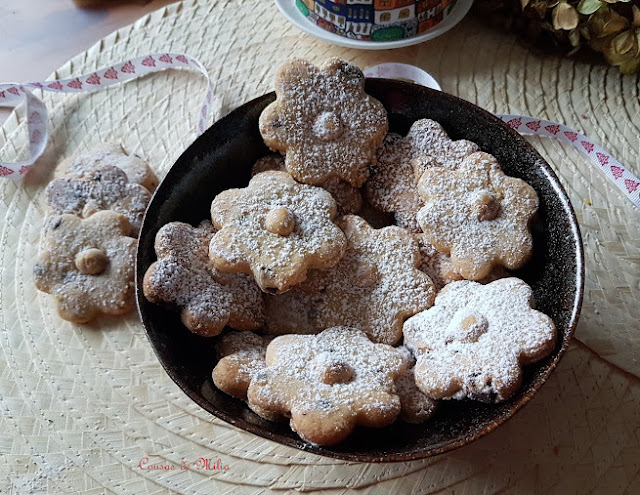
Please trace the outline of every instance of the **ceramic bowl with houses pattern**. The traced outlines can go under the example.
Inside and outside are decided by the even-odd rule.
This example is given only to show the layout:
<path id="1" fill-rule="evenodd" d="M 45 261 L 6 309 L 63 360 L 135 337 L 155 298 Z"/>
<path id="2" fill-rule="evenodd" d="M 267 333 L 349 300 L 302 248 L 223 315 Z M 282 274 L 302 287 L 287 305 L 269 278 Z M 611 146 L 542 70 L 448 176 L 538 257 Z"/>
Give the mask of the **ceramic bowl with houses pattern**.
<path id="1" fill-rule="evenodd" d="M 472 0 L 275 0 L 276 4 L 288 20 L 307 33 L 325 41 L 344 46 L 368 49 L 385 49 L 406 46 L 422 42 L 444 33 L 460 21 L 469 10 Z"/>

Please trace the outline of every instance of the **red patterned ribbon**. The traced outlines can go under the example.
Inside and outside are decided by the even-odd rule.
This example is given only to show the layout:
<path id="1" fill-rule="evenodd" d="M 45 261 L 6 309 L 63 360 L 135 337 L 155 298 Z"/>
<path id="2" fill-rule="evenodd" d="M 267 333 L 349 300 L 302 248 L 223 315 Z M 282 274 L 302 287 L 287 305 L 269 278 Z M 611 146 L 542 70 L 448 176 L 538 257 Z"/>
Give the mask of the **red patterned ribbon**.
<path id="1" fill-rule="evenodd" d="M 588 157 L 598 170 L 605 174 L 636 207 L 640 208 L 640 180 L 608 152 L 588 138 L 582 134 L 560 123 L 521 115 L 496 115 L 522 135 L 533 135 L 557 139 L 572 146 Z M 379 77 L 401 79 L 407 79 L 432 89 L 441 90 L 439 85 L 432 76 L 422 69 L 406 64 L 387 63 L 368 68 L 364 72 L 367 77 Z"/>
<path id="2" fill-rule="evenodd" d="M 497 115 L 511 127 L 524 135 L 533 135 L 554 138 L 569 144 L 587 156 L 596 167 L 601 171 L 633 202 L 636 207 L 640 208 L 640 180 L 608 152 L 584 135 L 562 124 L 556 122 L 519 115 Z"/>
<path id="3" fill-rule="evenodd" d="M 44 151 L 48 140 L 48 116 L 44 103 L 32 93 L 32 89 L 62 93 L 76 93 L 93 91 L 136 78 L 150 73 L 177 68 L 196 70 L 202 73 L 207 81 L 207 89 L 200 113 L 197 135 L 202 134 L 206 128 L 213 108 L 213 93 L 208 72 L 198 60 L 185 54 L 169 53 L 159 53 L 131 59 L 88 74 L 61 80 L 24 83 L 0 83 L 0 106 L 15 106 L 26 100 L 30 158 L 22 162 L 12 163 L 0 162 L 0 176 L 15 179 L 22 178 Z"/>

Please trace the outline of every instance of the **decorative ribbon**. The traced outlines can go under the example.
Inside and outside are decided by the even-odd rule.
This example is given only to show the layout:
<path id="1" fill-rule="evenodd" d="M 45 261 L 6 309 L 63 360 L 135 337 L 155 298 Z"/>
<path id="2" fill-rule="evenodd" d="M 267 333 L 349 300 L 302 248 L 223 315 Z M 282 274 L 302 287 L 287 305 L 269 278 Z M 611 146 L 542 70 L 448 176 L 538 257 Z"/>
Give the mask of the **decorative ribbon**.
<path id="1" fill-rule="evenodd" d="M 556 122 L 519 115 L 497 115 L 511 127 L 523 135 L 533 135 L 544 137 L 554 138 L 569 144 L 587 156 L 595 166 L 609 178 L 636 207 L 640 208 L 640 180 L 608 152 L 588 138 L 582 134 L 562 124 Z"/>
<path id="2" fill-rule="evenodd" d="M 131 59 L 88 74 L 61 80 L 24 83 L 0 83 L 0 106 L 15 106 L 26 100 L 27 123 L 30 157 L 22 162 L 12 163 L 0 162 L 0 176 L 15 179 L 23 177 L 33 164 L 44 153 L 48 140 L 48 114 L 44 103 L 31 92 L 32 89 L 61 93 L 76 93 L 93 91 L 136 78 L 151 73 L 169 69 L 183 68 L 201 72 L 207 80 L 207 89 L 200 113 L 197 131 L 197 137 L 206 130 L 213 106 L 213 93 L 208 72 L 198 60 L 185 54 L 171 53 L 159 53 Z"/>
<path id="3" fill-rule="evenodd" d="M 521 115 L 496 115 L 512 128 L 524 135 L 533 135 L 557 139 L 570 145 L 588 157 L 591 161 L 636 207 L 640 208 L 640 180 L 608 152 L 588 138 L 582 134 L 560 123 Z M 399 79 L 406 79 L 432 89 L 441 90 L 440 86 L 434 78 L 425 71 L 417 67 L 405 64 L 386 63 L 367 68 L 364 72 L 367 77 L 379 77 Z"/>

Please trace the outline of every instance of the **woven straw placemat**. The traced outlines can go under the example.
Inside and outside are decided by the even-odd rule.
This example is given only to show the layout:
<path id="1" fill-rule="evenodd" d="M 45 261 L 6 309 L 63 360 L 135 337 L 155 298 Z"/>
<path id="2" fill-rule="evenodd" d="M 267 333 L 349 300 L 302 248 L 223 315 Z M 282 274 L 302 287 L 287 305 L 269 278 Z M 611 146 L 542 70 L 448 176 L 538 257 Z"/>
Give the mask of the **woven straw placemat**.
<path id="1" fill-rule="evenodd" d="M 44 215 L 42 191 L 57 162 L 68 155 L 108 141 L 122 142 L 126 149 L 146 158 L 161 177 L 192 140 L 205 80 L 195 73 L 169 70 L 93 94 L 43 96 L 50 111 L 52 138 L 35 174 L 25 183 L 0 182 L 0 493 L 254 493 L 290 490 L 342 493 L 350 489 L 371 493 L 640 493 L 640 304 L 640 213 L 581 155 L 553 141 L 533 141 L 558 173 L 571 198 L 582 228 L 587 262 L 585 300 L 575 342 L 545 386 L 519 414 L 491 434 L 460 450 L 428 460 L 390 464 L 346 463 L 287 448 L 246 433 L 210 416 L 189 400 L 165 374 L 153 354 L 136 315 L 77 327 L 59 318 L 50 297 L 35 290 L 31 275 Z M 52 77 L 76 76 L 137 55 L 162 51 L 185 52 L 201 60 L 210 72 L 219 101 L 218 116 L 271 89 L 275 68 L 289 56 L 301 56 L 317 62 L 336 55 L 364 67 L 386 61 L 406 62 L 425 68 L 450 92 L 497 113 L 522 113 L 562 122 L 595 139 L 638 175 L 640 107 L 635 76 L 620 76 L 615 70 L 553 57 L 540 58 L 515 45 L 510 37 L 491 31 L 468 19 L 442 37 L 421 45 L 394 51 L 366 52 L 330 46 L 312 39 L 286 23 L 270 1 L 210 0 L 171 5 L 113 34 L 61 67 Z M 7 161 L 27 156 L 24 116 L 18 109 L 0 130 L 0 155 Z M 146 457 L 150 464 L 174 466 L 173 470 L 154 471 L 143 469 Z M 209 467 L 197 462 L 200 458 L 211 459 Z"/>

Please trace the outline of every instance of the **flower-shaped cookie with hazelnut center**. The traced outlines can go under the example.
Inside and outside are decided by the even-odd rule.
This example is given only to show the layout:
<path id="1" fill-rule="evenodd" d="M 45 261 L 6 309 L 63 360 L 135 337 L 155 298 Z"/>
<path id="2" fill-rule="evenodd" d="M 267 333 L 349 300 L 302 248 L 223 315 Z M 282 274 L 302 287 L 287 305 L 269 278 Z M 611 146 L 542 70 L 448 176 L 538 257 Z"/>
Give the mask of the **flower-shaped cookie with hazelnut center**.
<path id="1" fill-rule="evenodd" d="M 278 414 L 290 417 L 291 428 L 305 440 L 319 445 L 334 445 L 348 436 L 355 426 L 384 427 L 393 422 L 400 412 L 400 399 L 395 393 L 394 381 L 404 372 L 406 365 L 401 355 L 392 346 L 372 343 L 362 331 L 347 327 L 333 327 L 317 335 L 288 335 L 277 337 L 269 344 L 266 354 L 267 367 L 253 378 L 248 390 L 248 402 L 272 414 Z"/>
<path id="2" fill-rule="evenodd" d="M 103 165 L 85 174 L 81 178 L 71 177 L 65 177 L 51 181 L 45 191 L 47 204 L 55 214 L 73 214 L 85 218 L 89 217 L 98 211 L 107 210 L 113 210 L 127 217 L 131 225 L 130 235 L 137 236 L 141 226 L 144 213 L 151 196 L 150 192 L 144 187 L 138 184 L 129 183 L 126 173 L 119 168 L 111 165 Z"/>
<path id="3" fill-rule="evenodd" d="M 251 274 L 264 292 L 284 292 L 305 279 L 309 268 L 327 268 L 335 265 L 342 258 L 346 245 L 345 235 L 332 221 L 336 212 L 336 205 L 330 193 L 318 187 L 297 183 L 287 172 L 270 171 L 256 174 L 245 189 L 230 189 L 222 192 L 212 201 L 211 214 L 214 226 L 221 230 L 211 239 L 209 254 L 214 266 L 221 271 Z"/>
<path id="4" fill-rule="evenodd" d="M 124 314 L 135 307 L 134 288 L 134 265 L 137 241 L 128 236 L 130 225 L 126 217 L 112 211 L 102 211 L 84 220 L 74 215 L 56 215 L 47 218 L 43 229 L 42 250 L 34 269 L 35 284 L 38 289 L 55 297 L 59 314 L 63 319 L 78 323 L 89 322 L 101 314 L 116 315 Z"/>
<path id="5" fill-rule="evenodd" d="M 467 280 L 479 280 L 489 275 L 495 265 L 500 265 L 508 269 L 519 269 L 530 259 L 533 246 L 529 223 L 538 207 L 538 198 L 534 189 L 521 179 L 506 176 L 493 156 L 479 151 L 465 158 L 455 171 L 440 167 L 429 168 L 425 171 L 418 184 L 418 192 L 425 204 L 416 217 L 428 241 L 439 251 L 451 255 L 451 262 L 458 273 Z"/>
<path id="6" fill-rule="evenodd" d="M 428 119 L 422 119 L 414 122 L 405 138 L 391 132 L 387 135 L 382 145 L 377 151 L 377 162 L 372 176 L 365 185 L 366 196 L 372 205 L 382 211 L 394 213 L 397 225 L 404 227 L 414 232 L 420 232 L 416 219 L 416 214 L 422 203 L 417 194 L 417 181 L 414 169 L 413 160 L 420 157 L 424 160 L 429 159 L 434 165 L 454 169 L 467 156 L 480 149 L 475 143 L 465 140 L 452 141 L 438 122 Z"/>
<path id="7" fill-rule="evenodd" d="M 251 277 L 245 275 L 221 273 L 210 264 L 208 252 L 210 241 L 215 231 L 210 222 L 204 221 L 196 228 L 181 222 L 172 222 L 163 226 L 156 235 L 154 247 L 159 260 L 151 264 L 144 276 L 143 289 L 145 296 L 150 302 L 175 304 L 181 308 L 181 318 L 184 325 L 194 333 L 208 337 L 218 335 L 228 325 L 239 330 L 258 329 L 264 322 L 263 304 L 261 292 Z"/>
<path id="8" fill-rule="evenodd" d="M 418 246 L 410 234 L 400 227 L 392 226 L 377 230 L 372 228 L 361 217 L 349 215 L 339 218 L 337 223 L 346 235 L 348 244 L 345 255 L 334 268 L 310 271 L 306 281 L 285 294 L 264 297 L 268 333 L 274 334 L 293 333 L 317 333 L 328 327 L 346 325 L 360 328 L 375 342 L 394 345 L 402 338 L 402 324 L 405 319 L 431 306 L 435 296 L 435 290 L 431 279 L 418 269 L 419 257 Z"/>
<path id="9" fill-rule="evenodd" d="M 435 399 L 453 398 L 458 399 L 469 398 L 489 402 L 499 402 L 505 400 L 519 388 L 522 378 L 522 366 L 535 362 L 545 357 L 553 350 L 556 340 L 556 331 L 552 320 L 546 315 L 533 309 L 533 294 L 531 288 L 522 280 L 511 277 L 498 280 L 485 285 L 469 281 L 457 281 L 446 286 L 438 295 L 433 307 L 407 320 L 404 326 L 405 344 L 413 351 L 418 360 L 414 370 L 417 385 L 426 395 Z"/>
<path id="10" fill-rule="evenodd" d="M 272 149 L 286 154 L 286 169 L 297 181 L 320 186 L 331 178 L 339 178 L 357 187 L 361 186 L 368 177 L 367 165 L 375 161 L 375 149 L 382 143 L 388 128 L 386 111 L 381 103 L 364 92 L 364 75 L 358 67 L 335 58 L 327 61 L 319 68 L 301 59 L 291 59 L 278 69 L 275 80 L 276 101 L 267 106 L 259 118 L 260 131 L 266 144 Z"/>

